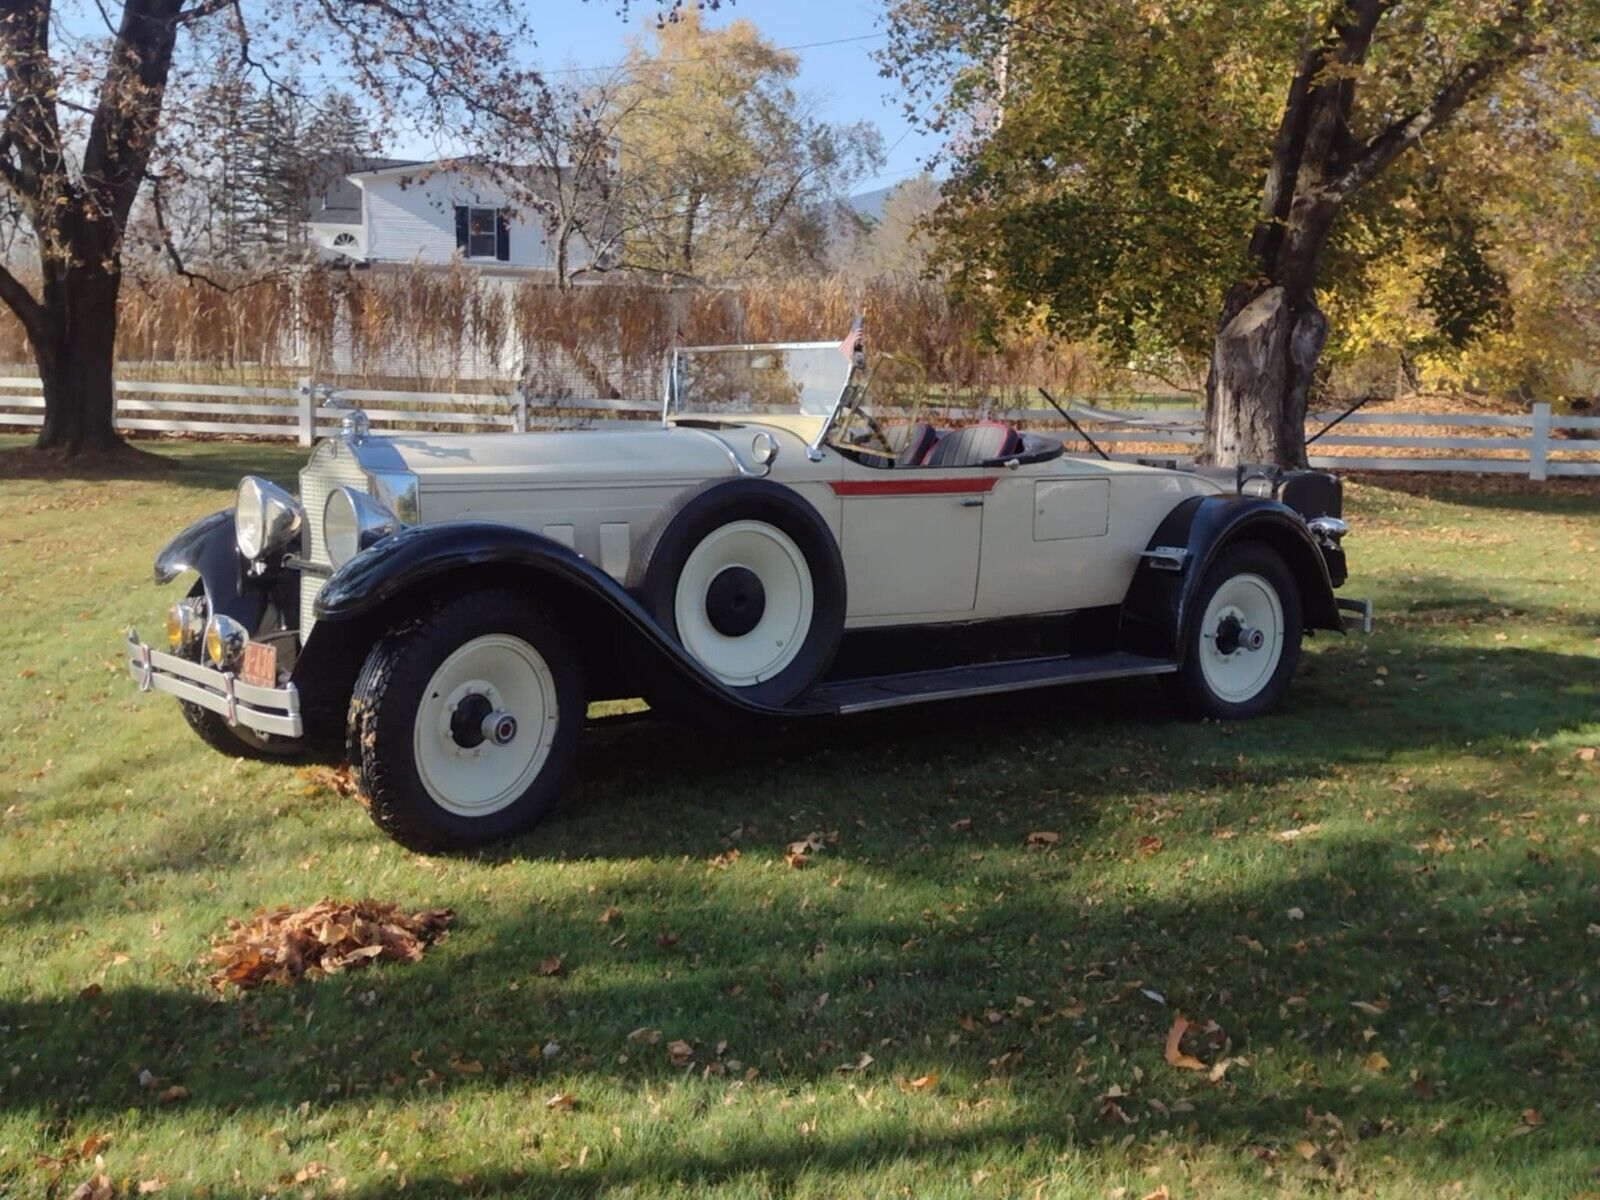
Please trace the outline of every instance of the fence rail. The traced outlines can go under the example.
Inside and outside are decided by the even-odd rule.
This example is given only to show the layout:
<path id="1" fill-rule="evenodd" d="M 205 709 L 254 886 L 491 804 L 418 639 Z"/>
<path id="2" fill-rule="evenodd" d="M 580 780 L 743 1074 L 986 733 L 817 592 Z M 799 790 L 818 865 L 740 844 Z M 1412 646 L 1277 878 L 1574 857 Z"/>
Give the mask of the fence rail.
<path id="1" fill-rule="evenodd" d="M 1362 411 L 1347 416 L 1312 441 L 1311 464 L 1350 470 L 1458 472 L 1522 475 L 1537 481 L 1557 476 L 1600 477 L 1600 416 L 1557 416 L 1542 402 L 1525 414 L 1397 413 Z M 322 401 L 310 378 L 295 386 L 273 387 L 126 380 L 116 382 L 117 425 L 128 431 L 217 434 L 295 440 L 305 446 L 337 430 L 344 410 Z M 650 418 L 660 412 L 659 402 L 636 400 L 553 399 L 512 393 L 410 392 L 351 389 L 337 393 L 344 402 L 359 405 L 380 432 L 422 428 L 455 431 L 518 431 L 605 419 Z M 1089 434 L 1119 459 L 1189 457 L 1202 438 L 1202 415 L 1194 408 L 1132 410 L 1082 421 Z M 0 428 L 35 428 L 42 424 L 44 404 L 38 378 L 0 376 Z M 1070 441 L 1078 437 L 1048 408 L 989 410 L 985 416 L 1060 432 Z M 934 409 L 952 420 L 971 419 L 973 408 Z M 1313 433 L 1335 417 L 1335 413 L 1317 413 L 1307 420 Z"/>

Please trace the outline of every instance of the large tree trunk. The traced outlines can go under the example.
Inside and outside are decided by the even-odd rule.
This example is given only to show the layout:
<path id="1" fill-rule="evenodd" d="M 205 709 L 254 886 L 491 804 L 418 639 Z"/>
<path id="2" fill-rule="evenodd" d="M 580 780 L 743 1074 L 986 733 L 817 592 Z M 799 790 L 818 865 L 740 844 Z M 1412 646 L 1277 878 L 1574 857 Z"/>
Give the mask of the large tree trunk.
<path id="1" fill-rule="evenodd" d="M 46 282 L 37 331 L 32 346 L 43 386 L 45 418 L 36 446 L 69 457 L 108 455 L 121 451 L 125 446 L 115 427 L 114 384 L 114 349 L 120 273 L 97 268 L 72 270 Z"/>
<path id="2" fill-rule="evenodd" d="M 1307 464 L 1304 429 L 1309 391 L 1327 332 L 1326 318 L 1309 298 L 1296 305 L 1283 285 L 1262 288 L 1245 302 L 1229 304 L 1215 341 L 1207 385 L 1204 460 L 1220 466 L 1251 462 L 1303 467 Z"/>

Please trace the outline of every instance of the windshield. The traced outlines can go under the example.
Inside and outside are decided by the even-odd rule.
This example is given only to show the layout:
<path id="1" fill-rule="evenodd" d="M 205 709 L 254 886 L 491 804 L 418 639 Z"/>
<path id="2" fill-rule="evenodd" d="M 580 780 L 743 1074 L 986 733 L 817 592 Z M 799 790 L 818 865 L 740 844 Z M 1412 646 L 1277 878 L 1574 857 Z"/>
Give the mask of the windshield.
<path id="1" fill-rule="evenodd" d="M 833 414 L 853 371 L 853 362 L 834 342 L 680 348 L 672 354 L 664 416 L 692 413 L 773 413 L 827 418 Z"/>
<path id="2" fill-rule="evenodd" d="M 869 371 L 856 375 L 823 439 L 834 447 L 880 458 L 895 459 L 905 450 L 914 426 L 922 415 L 926 397 L 925 376 L 920 366 L 910 359 L 888 354 L 873 354 L 869 360 Z"/>

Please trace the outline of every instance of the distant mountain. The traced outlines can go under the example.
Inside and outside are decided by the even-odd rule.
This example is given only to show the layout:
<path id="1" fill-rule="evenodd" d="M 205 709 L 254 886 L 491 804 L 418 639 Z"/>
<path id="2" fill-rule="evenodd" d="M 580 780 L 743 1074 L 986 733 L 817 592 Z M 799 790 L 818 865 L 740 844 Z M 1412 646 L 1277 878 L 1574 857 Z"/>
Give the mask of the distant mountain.
<path id="1" fill-rule="evenodd" d="M 851 196 L 845 201 L 851 209 L 862 218 L 874 222 L 882 221 L 885 201 L 893 189 L 893 185 Z"/>

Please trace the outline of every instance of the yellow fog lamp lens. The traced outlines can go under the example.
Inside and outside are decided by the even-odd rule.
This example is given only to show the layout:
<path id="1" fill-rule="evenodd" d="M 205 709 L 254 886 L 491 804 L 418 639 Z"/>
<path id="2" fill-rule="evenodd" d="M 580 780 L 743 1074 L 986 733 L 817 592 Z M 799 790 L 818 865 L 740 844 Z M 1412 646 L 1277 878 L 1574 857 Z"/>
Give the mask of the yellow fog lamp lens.
<path id="1" fill-rule="evenodd" d="M 197 605 L 190 599 L 172 604 L 166 614 L 166 633 L 169 646 L 174 653 L 186 654 L 200 642 L 204 634 L 205 622 Z"/>
<path id="2" fill-rule="evenodd" d="M 221 670 L 236 670 L 242 661 L 245 645 L 249 637 L 243 626 L 229 617 L 219 615 L 213 617 L 206 626 L 204 640 L 206 655 L 212 664 Z"/>

